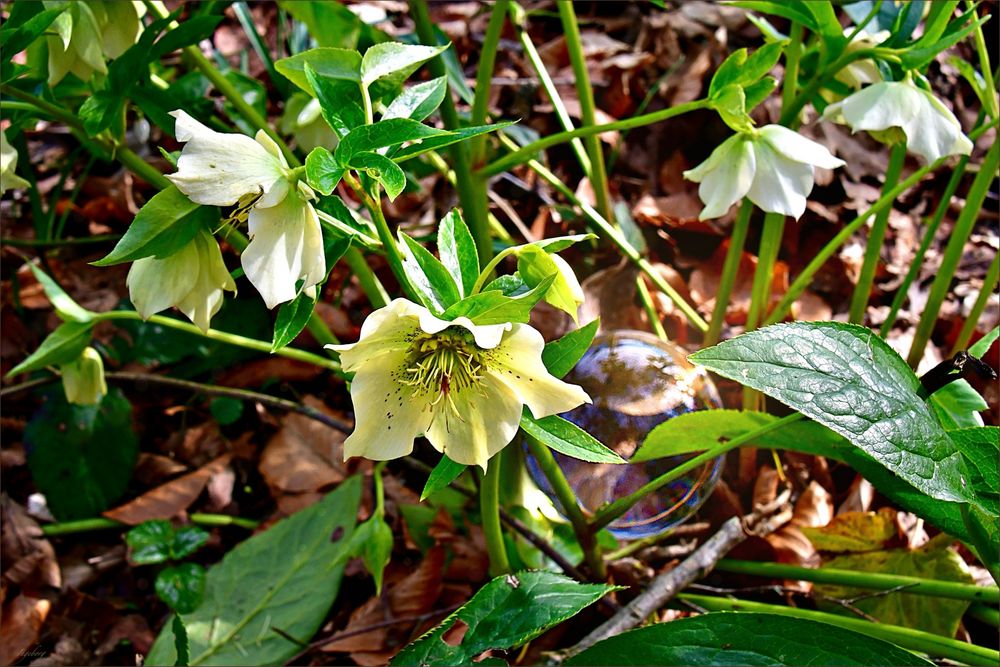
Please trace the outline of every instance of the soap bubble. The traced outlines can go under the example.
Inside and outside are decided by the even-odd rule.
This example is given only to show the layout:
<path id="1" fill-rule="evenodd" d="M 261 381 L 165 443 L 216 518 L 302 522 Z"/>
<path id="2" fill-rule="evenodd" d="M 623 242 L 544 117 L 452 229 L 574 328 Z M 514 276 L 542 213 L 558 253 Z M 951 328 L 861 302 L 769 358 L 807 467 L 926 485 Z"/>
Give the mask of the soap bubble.
<path id="1" fill-rule="evenodd" d="M 717 392 L 704 370 L 692 365 L 681 348 L 640 331 L 615 331 L 599 336 L 565 380 L 583 387 L 593 400 L 593 404 L 581 406 L 560 416 L 583 428 L 628 461 L 652 429 L 669 418 L 696 410 L 722 407 Z M 686 520 L 704 503 L 717 482 L 722 468 L 723 456 L 689 472 L 646 497 L 607 527 L 619 539 L 636 539 L 660 533 Z M 590 512 L 630 493 L 695 455 L 685 455 L 626 465 L 589 463 L 553 452 L 581 506 Z M 527 458 L 530 476 L 561 512 L 560 503 L 531 454 Z"/>

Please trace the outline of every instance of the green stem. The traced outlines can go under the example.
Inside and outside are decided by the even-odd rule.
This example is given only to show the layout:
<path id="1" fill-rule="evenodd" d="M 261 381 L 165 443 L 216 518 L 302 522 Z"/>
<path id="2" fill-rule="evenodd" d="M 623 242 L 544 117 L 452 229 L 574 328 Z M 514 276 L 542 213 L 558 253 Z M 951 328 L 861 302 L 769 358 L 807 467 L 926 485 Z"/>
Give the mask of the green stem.
<path id="1" fill-rule="evenodd" d="M 649 320 L 651 328 L 660 340 L 667 341 L 668 337 L 661 321 L 651 294 L 642 276 L 636 276 L 636 286 L 639 296 L 641 302 Z"/>
<path id="2" fill-rule="evenodd" d="M 526 433 L 524 436 L 531 452 L 554 492 L 564 515 L 569 519 L 592 576 L 596 580 L 605 580 L 607 576 L 605 563 L 595 537 L 596 530 L 592 529 L 579 504 L 578 498 L 548 447 Z"/>
<path id="3" fill-rule="evenodd" d="M 957 219 L 944 252 L 944 256 L 933 281 L 927 303 L 922 313 L 907 360 L 911 367 L 916 367 L 923 355 L 937 319 L 940 308 L 951 286 L 952 278 L 964 251 L 964 247 L 982 208 L 985 198 L 996 175 L 1000 159 L 1000 143 L 994 142 L 989 150 L 971 187 L 964 206 Z"/>
<path id="4" fill-rule="evenodd" d="M 38 247 L 42 248 L 92 244 L 99 243 L 117 242 L 122 236 L 119 234 L 103 234 L 87 237 L 59 239 L 60 238 L 48 239 L 25 239 L 10 237 L 6 237 L 0 238 L 0 245 L 6 245 L 16 247 Z"/>
<path id="5" fill-rule="evenodd" d="M 383 520 L 385 514 L 385 499 L 383 473 L 387 463 L 386 461 L 378 461 L 374 467 L 373 475 L 375 490 L 375 506 L 373 516 Z"/>
<path id="6" fill-rule="evenodd" d="M 995 628 L 1000 626 L 1000 612 L 993 606 L 989 606 L 982 604 L 972 604 L 968 609 L 967 614 L 972 617 Z"/>
<path id="7" fill-rule="evenodd" d="M 888 641 L 908 650 L 921 652 L 935 657 L 948 658 L 965 664 L 995 666 L 1000 660 L 1000 653 L 994 650 L 911 628 L 872 622 L 859 618 L 780 605 L 775 605 L 736 599 L 682 593 L 676 598 L 711 611 L 741 611 L 769 613 L 826 623 Z"/>
<path id="8" fill-rule="evenodd" d="M 499 43 L 509 6 L 511 0 L 496 0 L 493 4 L 490 17 L 481 47 L 473 98 L 470 114 L 470 125 L 477 126 L 485 124 L 488 119 L 489 111 L 488 107 L 492 80 Z M 469 149 L 473 164 L 480 164 L 485 158 L 487 143 L 487 135 L 472 138 L 469 142 Z"/>
<path id="9" fill-rule="evenodd" d="M 541 85 L 552 104 L 557 118 L 565 131 L 571 131 L 575 129 L 566 107 L 556 87 L 527 31 L 526 15 L 523 9 L 516 3 L 511 3 L 509 13 L 525 55 L 535 71 Z M 578 138 L 574 138 L 570 142 L 572 148 L 585 173 L 589 175 L 591 171 L 591 163 L 582 141 Z"/>
<path id="10" fill-rule="evenodd" d="M 127 529 L 132 527 L 127 524 L 107 518 L 100 517 L 43 525 L 42 532 L 45 536 L 50 537 L 112 529 Z M 195 513 L 188 516 L 192 523 L 209 526 L 224 526 L 233 525 L 252 530 L 256 529 L 260 523 L 249 519 L 227 515 Z"/>
<path id="11" fill-rule="evenodd" d="M 501 455 L 495 455 L 490 461 L 486 472 L 482 479 L 480 490 L 480 508 L 482 524 L 490 565 L 490 572 L 492 576 L 497 576 L 511 572 L 500 522 L 499 486 L 501 471 Z"/>
<path id="12" fill-rule="evenodd" d="M 849 223 L 816 254 L 791 285 L 784 296 L 766 319 L 764 325 L 780 321 L 786 316 L 795 300 L 804 292 L 817 272 L 825 263 L 865 222 L 868 218 L 884 208 L 890 206 L 899 196 L 921 180 L 928 174 L 946 163 L 947 157 L 942 158 L 917 170 L 889 192 L 885 194 L 866 211 Z M 969 133 L 969 138 L 974 141 L 988 130 L 997 126 L 997 121 L 993 121 Z"/>
<path id="13" fill-rule="evenodd" d="M 481 265 L 486 264 L 492 255 L 492 242 L 488 220 L 489 206 L 485 183 L 488 175 L 477 168 L 474 171 L 467 142 L 460 142 L 449 147 L 457 181 L 456 185 L 465 220 L 476 243 Z M 417 34 L 423 44 L 436 46 L 438 42 L 428 10 L 426 0 L 409 0 L 410 15 L 413 20 Z M 461 127 L 461 123 L 450 92 L 445 97 L 439 109 L 445 128 L 451 130 Z M 447 75 L 447 70 L 440 55 L 429 61 L 428 66 L 434 76 L 438 77 Z"/>
<path id="14" fill-rule="evenodd" d="M 270 342 L 263 341 L 213 329 L 204 332 L 194 324 L 159 315 L 153 315 L 145 321 L 199 336 L 233 345 L 266 353 L 272 353 Z M 280 356 L 310 363 L 327 369 L 342 377 L 343 373 L 339 362 L 306 351 L 287 347 L 272 352 Z M 143 321 L 141 315 L 134 311 L 111 311 L 98 314 L 92 319 L 96 322 L 111 320 L 122 320 Z"/>
<path id="15" fill-rule="evenodd" d="M 766 312 L 770 299 L 775 263 L 780 250 L 786 216 L 776 213 L 767 213 L 764 219 L 757 264 L 752 285 L 751 303 L 749 309 L 746 326 L 747 332 L 755 329 Z"/>
<path id="16" fill-rule="evenodd" d="M 526 162 L 542 150 L 571 140 L 600 134 L 607 131 L 631 129 L 655 123 L 699 109 L 706 108 L 710 103 L 706 100 L 698 100 L 659 111 L 601 125 L 594 125 L 547 136 L 531 143 L 487 165 L 478 171 L 486 176 L 495 175 Z"/>
<path id="17" fill-rule="evenodd" d="M 892 207 L 891 205 L 881 210 L 875 217 L 869 234 L 862 266 L 852 297 L 849 310 L 849 323 L 863 324 L 885 236 Z M 905 142 L 896 142 L 892 147 L 882 190 L 883 194 L 894 188 L 898 183 L 906 156 L 907 149 Z"/>
<path id="18" fill-rule="evenodd" d="M 581 114 L 581 126 L 585 128 L 596 126 L 596 108 L 577 18 L 572 2 L 556 2 L 563 29 L 564 39 L 574 76 Z M 583 138 L 591 164 L 590 179 L 595 195 L 597 207 L 606 220 L 614 220 L 610 198 L 609 187 L 601 142 L 598 134 L 590 134 Z"/>
<path id="19" fill-rule="evenodd" d="M 983 283 L 981 290 L 949 354 L 953 355 L 967 347 L 983 313 L 990 297 L 995 293 L 1000 275 L 1000 252 L 994 256 Z"/>
<path id="20" fill-rule="evenodd" d="M 744 434 L 726 442 L 719 443 L 649 482 L 637 490 L 603 507 L 595 513 L 590 522 L 593 531 L 597 531 L 624 514 L 634 505 L 645 497 L 690 471 L 738 447 L 751 442 L 766 434 L 802 419 L 803 415 L 799 413 L 794 413 L 753 431 Z"/>
<path id="21" fill-rule="evenodd" d="M 797 22 L 792 22 L 789 34 L 790 42 L 784 51 L 785 57 L 785 71 L 782 81 L 782 108 L 789 108 L 793 103 L 797 92 L 798 84 L 799 67 L 802 49 L 803 26 Z"/>
<path id="22" fill-rule="evenodd" d="M 368 264 L 361 252 L 354 248 L 350 248 L 344 256 L 344 261 L 358 280 L 362 290 L 373 307 L 380 308 L 388 304 L 390 300 L 389 295 Z"/>
<path id="23" fill-rule="evenodd" d="M 995 586 L 985 586 L 907 576 L 830 568 L 810 568 L 778 563 L 723 559 L 714 567 L 718 571 L 772 578 L 797 580 L 874 590 L 890 590 L 901 587 L 900 593 L 981 602 L 989 604 L 1000 604 L 1000 590 Z"/>
<path id="24" fill-rule="evenodd" d="M 976 26 L 973 33 L 975 45 L 985 85 L 986 109 L 992 119 L 996 120 L 1000 114 L 998 104 L 996 84 L 989 74 L 992 70 L 989 54 L 982 27 L 978 22 L 978 16 L 972 19 Z M 978 4 L 970 0 L 966 0 L 966 8 L 973 11 Z"/>
<path id="25" fill-rule="evenodd" d="M 942 195 L 938 206 L 929 222 L 919 247 L 911 261 L 908 271 L 895 294 L 888 314 L 880 329 L 880 336 L 885 339 L 897 319 L 900 309 L 907 298 L 910 287 L 920 274 L 924 257 L 932 242 L 951 203 L 952 198 L 963 178 L 969 161 L 969 156 L 962 156 L 956 165 Z"/>
<path id="26" fill-rule="evenodd" d="M 648 276 L 655 287 L 667 295 L 685 316 L 690 324 L 703 332 L 707 331 L 708 325 L 692 306 L 671 286 L 663 278 L 653 265 L 646 260 L 637 249 L 632 246 L 622 233 L 611 224 L 596 210 L 588 204 L 576 197 L 575 193 L 547 168 L 535 160 L 529 160 L 527 165 L 581 210 L 592 228 L 596 228 L 599 233 L 617 246 L 619 250 L 643 272 Z"/>
<path id="27" fill-rule="evenodd" d="M 729 301 L 742 257 L 752 212 L 754 207 L 750 199 L 744 199 L 739 210 L 731 235 L 718 286 L 715 303 L 709 326 L 704 338 L 703 347 L 711 346 L 719 341 L 724 324 Z"/>
<path id="28" fill-rule="evenodd" d="M 886 59 L 891 59 L 891 50 L 880 48 L 872 48 L 870 49 L 860 49 L 843 53 L 840 58 L 817 74 L 804 89 L 799 92 L 790 103 L 783 103 L 779 124 L 790 127 L 796 124 L 800 113 L 804 107 L 820 89 L 827 80 L 849 64 L 857 60 L 879 57 Z"/>

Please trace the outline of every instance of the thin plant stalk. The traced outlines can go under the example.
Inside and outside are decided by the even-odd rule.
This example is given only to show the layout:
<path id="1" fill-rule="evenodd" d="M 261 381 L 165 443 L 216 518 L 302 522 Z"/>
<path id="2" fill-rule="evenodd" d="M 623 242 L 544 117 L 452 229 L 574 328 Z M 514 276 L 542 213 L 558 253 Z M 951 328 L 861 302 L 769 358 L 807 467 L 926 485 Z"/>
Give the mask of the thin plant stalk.
<path id="1" fill-rule="evenodd" d="M 890 215 L 893 208 L 889 206 L 881 210 L 875 217 L 869 233 L 862 265 L 849 308 L 849 323 L 863 324 L 868 303 L 873 286 L 876 271 L 881 254 Z M 895 187 L 898 183 L 906 156 L 906 142 L 896 142 L 892 147 L 882 190 L 883 194 Z"/>
<path id="2" fill-rule="evenodd" d="M 920 244 L 911 262 L 907 273 L 897 290 L 895 294 L 888 314 L 880 329 L 880 336 L 886 338 L 897 318 L 900 310 L 908 295 L 909 288 L 919 275 L 922 267 L 923 260 L 939 228 L 950 205 L 953 196 L 964 176 L 969 162 L 969 156 L 962 156 L 956 165 L 942 195 L 937 208 L 929 221 Z"/>
<path id="3" fill-rule="evenodd" d="M 569 519 L 578 542 L 583 552 L 585 561 L 595 579 L 604 580 L 607 576 L 605 562 L 595 536 L 596 531 L 588 524 L 588 520 L 580 506 L 577 497 L 549 448 L 530 435 L 524 434 L 529 448 L 539 466 L 552 488 L 564 513 Z"/>
<path id="4" fill-rule="evenodd" d="M 789 32 L 790 42 L 784 51 L 785 59 L 785 71 L 782 81 L 782 107 L 787 108 L 793 105 L 797 90 L 800 60 L 802 51 L 802 40 L 804 29 L 800 23 L 793 21 Z M 798 117 L 796 116 L 791 122 L 797 125 Z"/>
<path id="5" fill-rule="evenodd" d="M 718 571 L 772 578 L 796 580 L 866 589 L 887 591 L 899 588 L 899 593 L 963 600 L 993 604 L 1000 604 L 1000 590 L 995 586 L 986 586 L 908 576 L 831 568 L 811 568 L 779 563 L 724 559 L 714 567 Z"/>
<path id="6" fill-rule="evenodd" d="M 705 335 L 703 343 L 704 347 L 712 346 L 719 341 L 724 324 L 728 305 L 743 253 L 751 216 L 754 207 L 750 199 L 744 199 L 740 208 L 730 236 L 729 245 L 722 269 L 716 294 L 716 299 L 710 321 L 709 328 Z"/>
<path id="7" fill-rule="evenodd" d="M 1000 160 L 1000 143 L 995 142 L 989 150 L 971 187 L 965 205 L 957 219 L 944 252 L 944 256 L 933 281 L 927 303 L 922 313 L 907 359 L 911 367 L 916 367 L 923 355 L 937 319 L 939 311 L 950 288 L 954 274 L 963 253 L 965 244 L 975 224 L 989 190 L 995 178 Z"/>
<path id="8" fill-rule="evenodd" d="M 90 532 L 101 530 L 118 529 L 122 530 L 131 528 L 132 526 L 110 519 L 101 517 L 42 525 L 41 530 L 46 537 L 53 537 Z M 251 530 L 257 529 L 259 523 L 249 519 L 227 515 L 200 513 L 193 513 L 188 516 L 192 523 L 207 526 L 236 526 Z"/>
<path id="9" fill-rule="evenodd" d="M 666 332 L 661 322 L 652 296 L 642 276 L 636 276 L 636 286 L 639 297 L 654 332 L 660 340 L 667 341 L 668 339 Z"/>
<path id="10" fill-rule="evenodd" d="M 967 347 L 991 295 L 995 293 L 1000 275 L 1000 252 L 994 258 L 989 268 L 980 292 L 949 354 L 953 355 Z"/>
<path id="11" fill-rule="evenodd" d="M 1000 627 L 1000 611 L 993 605 L 989 606 L 977 603 L 969 606 L 967 613 L 971 617 L 976 619 L 995 628 Z"/>
<path id="12" fill-rule="evenodd" d="M 767 213 L 764 219 L 756 269 L 752 285 L 751 302 L 747 318 L 746 330 L 750 331 L 756 328 L 767 311 L 767 307 L 770 300 L 774 273 L 774 267 L 780 250 L 786 216 L 776 213 Z"/>
<path id="13" fill-rule="evenodd" d="M 816 254 L 795 280 L 764 322 L 765 325 L 781 321 L 788 313 L 793 303 L 807 288 L 815 275 L 830 258 L 865 222 L 868 218 L 884 208 L 891 205 L 897 197 L 922 180 L 925 176 L 946 163 L 949 158 L 943 157 L 938 160 L 917 170 L 889 192 L 880 197 L 871 207 L 848 224 Z M 974 141 L 985 132 L 997 126 L 997 121 L 993 121 L 970 132 L 968 136 Z"/>
<path id="14" fill-rule="evenodd" d="M 480 509 L 482 524 L 490 566 L 490 572 L 492 576 L 502 575 L 511 571 L 503 536 L 499 514 L 499 488 L 501 472 L 501 455 L 495 455 L 488 463 L 487 471 L 482 479 L 480 487 Z"/>
<path id="15" fill-rule="evenodd" d="M 979 58 L 985 86 L 986 110 L 992 119 L 996 120 L 1000 114 L 1000 106 L 998 102 L 996 85 L 994 79 L 985 75 L 992 71 L 988 49 L 982 27 L 974 17 L 976 24 L 973 32 L 975 47 Z M 966 7 L 971 10 L 976 7 L 976 3 L 970 0 L 966 0 Z"/>
<path id="16" fill-rule="evenodd" d="M 580 106 L 582 127 L 592 127 L 596 125 L 596 108 L 577 18 L 572 2 L 556 2 L 563 29 L 564 39 L 574 76 Z M 598 134 L 590 134 L 583 138 L 591 166 L 589 178 L 595 194 L 597 208 L 608 221 L 613 219 L 609 187 L 601 142 Z"/>
<path id="17" fill-rule="evenodd" d="M 905 627 L 873 622 L 858 618 L 831 613 L 737 599 L 682 593 L 676 599 L 712 611 L 739 611 L 769 613 L 826 623 L 888 641 L 908 650 L 921 652 L 935 657 L 946 658 L 970 665 L 995 666 L 1000 660 L 1000 653 L 994 650 L 935 634 Z"/>

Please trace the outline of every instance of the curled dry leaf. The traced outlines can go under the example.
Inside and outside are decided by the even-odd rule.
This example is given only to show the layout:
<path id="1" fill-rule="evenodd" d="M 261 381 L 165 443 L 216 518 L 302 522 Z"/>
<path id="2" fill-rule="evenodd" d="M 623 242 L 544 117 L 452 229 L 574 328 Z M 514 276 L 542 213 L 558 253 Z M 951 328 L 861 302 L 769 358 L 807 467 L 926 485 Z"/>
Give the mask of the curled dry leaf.
<path id="1" fill-rule="evenodd" d="M 36 643 L 42 626 L 51 608 L 51 602 L 46 599 L 35 598 L 24 595 L 18 595 L 12 600 L 3 605 L 3 622 L 0 626 L 0 664 L 9 665 L 17 663 L 27 656 Z"/>
<path id="2" fill-rule="evenodd" d="M 2 500 L 2 531 L 0 535 L 2 546 L 3 577 L 4 585 L 16 584 L 24 591 L 35 594 L 51 589 L 59 589 L 62 584 L 62 577 L 53 547 L 44 536 L 40 527 L 27 513 L 23 507 L 4 496 Z"/>
<path id="3" fill-rule="evenodd" d="M 137 525 L 145 521 L 157 519 L 170 519 L 188 508 L 199 496 L 212 475 L 224 470 L 229 463 L 232 455 L 224 454 L 195 471 L 150 490 L 132 501 L 103 513 L 105 517 L 130 525 Z"/>

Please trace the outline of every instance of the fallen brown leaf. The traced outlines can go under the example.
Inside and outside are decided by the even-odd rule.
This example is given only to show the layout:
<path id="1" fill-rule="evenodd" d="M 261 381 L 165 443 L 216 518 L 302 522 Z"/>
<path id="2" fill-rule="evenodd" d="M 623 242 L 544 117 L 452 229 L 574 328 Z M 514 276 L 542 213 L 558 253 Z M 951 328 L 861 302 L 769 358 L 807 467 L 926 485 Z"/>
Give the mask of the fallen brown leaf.
<path id="1" fill-rule="evenodd" d="M 137 525 L 145 521 L 157 519 L 170 519 L 189 507 L 199 496 L 212 475 L 224 469 L 231 459 L 231 455 L 224 454 L 193 472 L 150 490 L 132 501 L 103 513 L 105 517 L 130 525 Z"/>
<path id="2" fill-rule="evenodd" d="M 46 599 L 35 598 L 24 595 L 19 595 L 3 606 L 3 622 L 0 626 L 0 665 L 12 665 L 27 657 L 36 643 L 42 626 L 51 608 L 51 602 Z"/>

